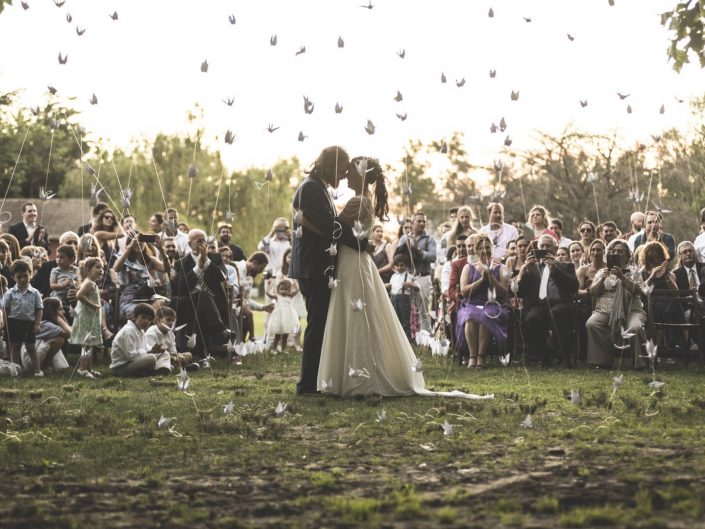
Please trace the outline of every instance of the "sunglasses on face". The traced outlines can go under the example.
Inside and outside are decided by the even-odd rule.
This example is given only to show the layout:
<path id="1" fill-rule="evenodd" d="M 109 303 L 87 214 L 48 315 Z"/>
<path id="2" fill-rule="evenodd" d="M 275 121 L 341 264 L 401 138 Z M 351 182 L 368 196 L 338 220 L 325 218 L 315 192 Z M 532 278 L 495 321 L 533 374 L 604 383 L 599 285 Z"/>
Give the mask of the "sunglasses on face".
<path id="1" fill-rule="evenodd" d="M 581 228 L 580 230 L 581 234 L 583 232 L 591 233 L 593 231 L 592 228 Z"/>

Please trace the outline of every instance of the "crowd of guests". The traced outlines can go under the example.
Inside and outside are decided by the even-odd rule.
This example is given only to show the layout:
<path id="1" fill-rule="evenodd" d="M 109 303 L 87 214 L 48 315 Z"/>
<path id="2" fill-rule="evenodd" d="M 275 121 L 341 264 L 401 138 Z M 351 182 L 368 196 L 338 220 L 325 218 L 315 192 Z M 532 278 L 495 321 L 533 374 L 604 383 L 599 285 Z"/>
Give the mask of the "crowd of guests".
<path id="1" fill-rule="evenodd" d="M 132 215 L 121 218 L 105 203 L 98 203 L 92 210 L 92 220 L 75 231 L 62 233 L 51 260 L 48 230 L 37 222 L 37 206 L 29 201 L 22 206 L 22 220 L 0 235 L 0 283 L 2 306 L 0 321 L 3 333 L 0 375 L 16 375 L 22 371 L 41 377 L 46 369 L 68 369 L 67 352 L 80 354 L 76 372 L 87 379 L 101 376 L 91 361 L 103 351 L 110 351 L 110 371 L 119 377 L 170 373 L 175 369 L 199 369 L 197 358 L 209 360 L 211 353 L 228 352 L 236 364 L 240 361 L 232 346 L 238 341 L 254 339 L 253 309 L 272 313 L 272 330 L 279 350 L 296 341 L 301 313 L 298 286 L 287 278 L 289 236 L 287 220 L 278 218 L 269 236 L 263 237 L 259 250 L 246 257 L 242 249 L 232 241 L 232 225 L 222 222 L 214 238 L 179 221 L 178 212 L 173 208 L 151 215 L 147 227 L 140 226 Z M 266 270 L 268 292 L 267 303 L 260 304 L 249 298 L 256 277 Z"/>
<path id="2" fill-rule="evenodd" d="M 565 236 L 563 223 L 540 205 L 532 206 L 526 224 L 515 221 L 505 222 L 502 203 L 489 203 L 486 208 L 488 224 L 477 225 L 470 207 L 454 208 L 435 239 L 425 231 L 425 214 L 418 212 L 402 224 L 397 242 L 386 242 L 380 225 L 373 233 L 375 263 L 388 287 L 393 305 L 410 341 L 421 331 L 448 337 L 459 361 L 469 367 L 484 368 L 489 354 L 496 353 L 504 359 L 521 354 L 541 364 L 573 365 L 577 360 L 601 367 L 611 367 L 615 359 L 627 354 L 639 364 L 646 338 L 647 296 L 654 289 L 692 291 L 697 311 L 677 300 L 653 303 L 653 320 L 673 324 L 695 323 L 705 305 L 705 263 L 705 208 L 700 215 L 701 232 L 693 241 L 676 242 L 673 236 L 665 231 L 660 211 L 633 212 L 628 230 L 622 233 L 613 220 L 597 225 L 587 219 L 579 224 L 577 237 L 573 240 Z M 671 330 L 647 337 L 672 349 L 700 350 L 699 332 Z"/>
<path id="3" fill-rule="evenodd" d="M 199 369 L 199 360 L 227 350 L 235 363 L 241 362 L 232 343 L 255 339 L 252 311 L 266 311 L 265 337 L 277 353 L 288 347 L 300 350 L 300 323 L 306 311 L 298 283 L 288 277 L 292 232 L 286 218 L 277 218 L 249 257 L 232 239 L 232 225 L 221 222 L 214 238 L 181 222 L 174 207 L 152 215 L 144 229 L 131 214 L 121 218 L 105 202 L 93 207 L 91 222 L 61 235 L 51 260 L 48 229 L 38 224 L 36 204 L 24 203 L 21 220 L 0 236 L 1 323 L 4 337 L 0 373 L 15 375 L 23 370 L 40 377 L 46 369 L 68 369 L 67 352 L 79 353 L 76 373 L 89 379 L 101 376 L 91 362 L 102 351 L 110 350 L 110 371 L 119 377 L 170 373 L 175 369 Z M 435 236 L 427 231 L 426 216 L 418 211 L 403 221 L 396 236 L 390 238 L 381 224 L 372 227 L 369 249 L 401 323 L 410 342 L 420 333 L 446 336 L 459 362 L 470 367 L 484 368 L 489 355 L 526 354 L 531 361 L 570 364 L 577 359 L 602 367 L 611 366 L 618 352 L 630 351 L 637 359 L 645 340 L 645 297 L 650 289 L 694 289 L 702 301 L 705 291 L 705 209 L 701 214 L 701 233 L 692 240 L 678 243 L 664 230 L 661 212 L 632 213 L 628 230 L 622 233 L 615 222 L 580 222 L 575 240 L 566 237 L 561 219 L 553 218 L 544 206 L 532 206 L 526 223 L 505 220 L 502 203 L 490 203 L 486 209 L 488 224 L 479 226 L 470 206 L 454 208 Z M 656 304 L 653 317 L 665 322 L 686 322 L 694 316 L 678 302 Z M 688 349 L 698 347 L 698 336 L 672 332 L 653 338 Z M 249 297 L 257 275 L 264 274 L 264 304 Z"/>

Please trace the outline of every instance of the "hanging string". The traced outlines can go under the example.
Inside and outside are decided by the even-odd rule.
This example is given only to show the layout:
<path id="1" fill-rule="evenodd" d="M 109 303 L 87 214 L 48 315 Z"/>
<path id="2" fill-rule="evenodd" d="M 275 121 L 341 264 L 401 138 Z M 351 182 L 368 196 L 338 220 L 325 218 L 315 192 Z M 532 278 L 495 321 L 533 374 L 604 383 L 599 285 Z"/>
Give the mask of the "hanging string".
<path id="1" fill-rule="evenodd" d="M 193 182 L 195 178 L 191 178 L 189 175 L 189 188 L 188 192 L 187 205 L 186 217 L 188 221 L 190 214 L 190 204 L 192 189 Z M 194 148 L 192 158 L 192 163 L 191 165 L 195 167 L 196 152 L 198 144 L 198 139 L 194 143 Z"/>
<path id="2" fill-rule="evenodd" d="M 12 181 L 14 177 L 25 142 L 30 129 L 29 123 L 28 125 L 15 162 L 6 191 L 1 204 L 0 205 L 0 212 L 2 212 L 4 207 L 5 202 L 11 186 Z"/>
<path id="3" fill-rule="evenodd" d="M 52 127 L 51 134 L 49 153 L 44 187 L 44 191 L 45 195 L 49 192 L 47 188 L 51 161 L 55 131 Z M 48 199 L 46 196 L 42 198 L 42 206 L 40 214 L 40 219 L 39 224 L 41 224 L 43 220 L 43 215 L 45 204 Z"/>

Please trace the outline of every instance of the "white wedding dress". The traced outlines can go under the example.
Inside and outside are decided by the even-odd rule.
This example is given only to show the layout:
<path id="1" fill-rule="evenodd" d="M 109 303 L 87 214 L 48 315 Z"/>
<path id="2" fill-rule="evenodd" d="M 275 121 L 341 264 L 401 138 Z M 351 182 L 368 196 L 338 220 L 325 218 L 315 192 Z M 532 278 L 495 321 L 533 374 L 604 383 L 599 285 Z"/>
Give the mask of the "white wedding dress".
<path id="1" fill-rule="evenodd" d="M 434 392 L 426 389 L 423 374 L 415 369 L 417 359 L 391 304 L 390 298 L 372 259 L 367 251 L 357 251 L 341 244 L 338 248 L 337 273 L 337 285 L 332 292 L 324 335 L 317 382 L 317 388 L 323 393 L 346 397 L 358 395 L 375 395 L 390 396 L 413 395 L 458 397 L 472 399 L 492 399 L 493 395 L 479 396 L 458 391 L 446 392 Z M 367 214 L 360 215 L 359 219 L 366 231 L 372 224 L 370 199 L 365 198 Z M 359 196 L 350 200 L 359 200 Z"/>

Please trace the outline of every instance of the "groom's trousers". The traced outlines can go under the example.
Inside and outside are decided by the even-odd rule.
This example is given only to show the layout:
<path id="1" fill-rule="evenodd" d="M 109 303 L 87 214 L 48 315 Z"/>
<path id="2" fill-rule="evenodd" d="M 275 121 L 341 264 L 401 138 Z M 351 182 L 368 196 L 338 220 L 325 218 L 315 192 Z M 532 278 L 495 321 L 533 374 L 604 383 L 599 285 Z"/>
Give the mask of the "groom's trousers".
<path id="1" fill-rule="evenodd" d="M 317 389 L 317 379 L 323 339 L 331 293 L 328 287 L 328 277 L 323 275 L 320 279 L 298 279 L 300 288 L 306 302 L 307 316 L 307 325 L 304 335 L 301 376 L 296 388 L 298 394 L 315 393 Z"/>

